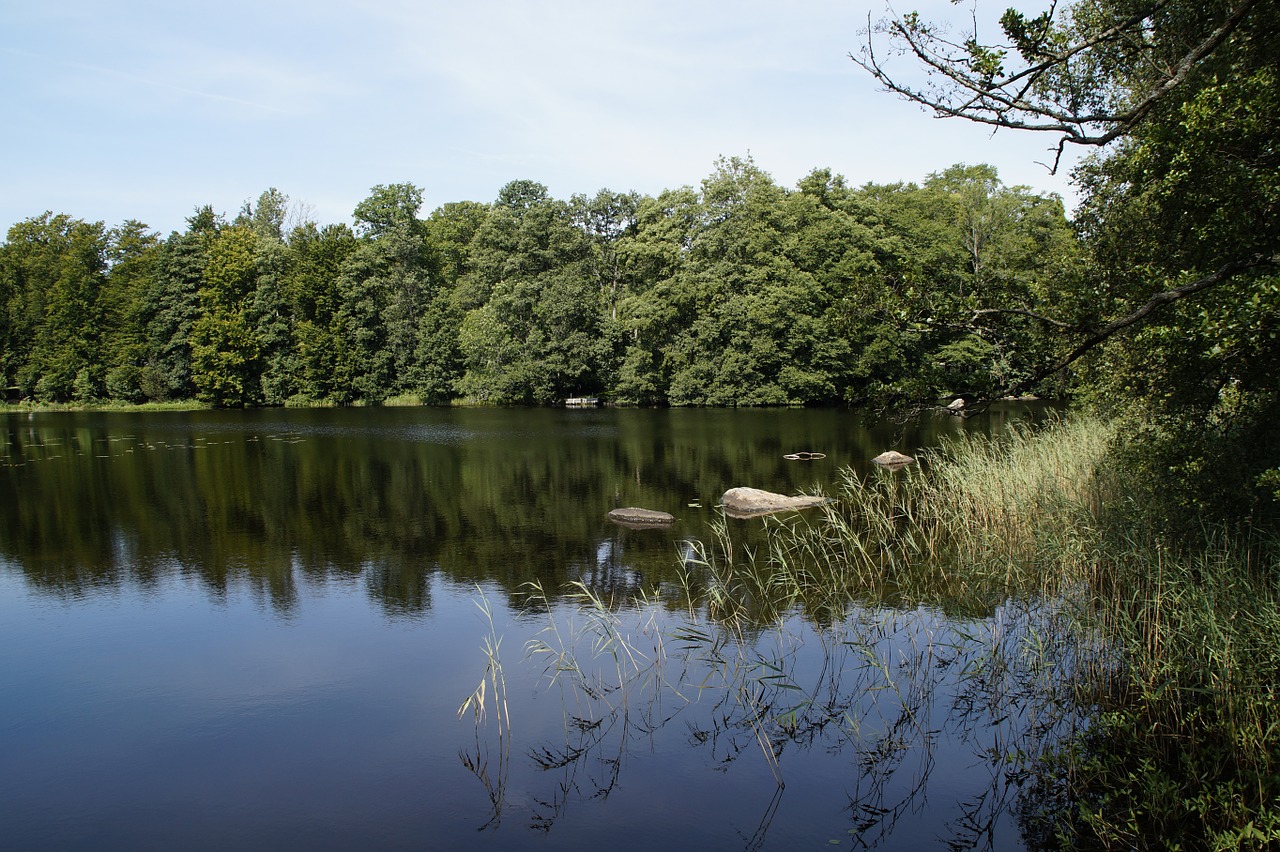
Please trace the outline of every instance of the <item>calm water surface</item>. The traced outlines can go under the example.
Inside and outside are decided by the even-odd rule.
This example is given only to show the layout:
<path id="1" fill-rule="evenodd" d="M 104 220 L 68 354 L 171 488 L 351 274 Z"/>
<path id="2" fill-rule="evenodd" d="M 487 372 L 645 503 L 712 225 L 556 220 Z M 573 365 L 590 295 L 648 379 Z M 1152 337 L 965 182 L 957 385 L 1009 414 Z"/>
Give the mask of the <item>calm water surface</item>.
<path id="1" fill-rule="evenodd" d="M 718 496 L 738 484 L 787 493 L 835 489 L 841 467 L 869 470 L 868 459 L 890 447 L 911 452 L 964 429 L 995 429 L 1021 411 L 868 427 L 847 411 L 735 411 L 345 409 L 309 411 L 0 414 L 0 847 L 18 849 L 583 849 L 1024 848 L 1016 819 L 1018 749 L 1034 712 L 998 701 L 1007 684 L 982 668 L 990 647 L 1019 641 L 1033 615 L 1010 603 L 983 612 L 855 607 L 834 622 L 805 613 L 733 631 L 686 610 L 697 547 L 713 548 Z M 678 517 L 671 529 L 632 530 L 608 522 L 607 511 L 627 505 L 663 510 Z M 485 679 L 485 717 L 457 711 Z M 563 593 L 574 583 L 607 605 L 598 611 Z M 730 535 L 750 540 L 763 521 L 729 521 Z M 786 461 L 796 451 L 823 451 L 822 461 Z M 501 666 L 501 681 L 485 677 L 491 655 Z M 530 581 L 547 597 L 529 602 Z"/>

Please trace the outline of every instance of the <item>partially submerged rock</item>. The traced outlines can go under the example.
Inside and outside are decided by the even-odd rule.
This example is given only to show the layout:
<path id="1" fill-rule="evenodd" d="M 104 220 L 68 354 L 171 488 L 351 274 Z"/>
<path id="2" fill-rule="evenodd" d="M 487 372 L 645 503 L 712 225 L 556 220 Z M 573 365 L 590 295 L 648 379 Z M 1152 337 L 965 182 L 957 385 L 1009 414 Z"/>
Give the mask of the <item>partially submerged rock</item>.
<path id="1" fill-rule="evenodd" d="M 888 469 L 895 470 L 900 469 L 914 462 L 914 458 L 894 450 L 890 450 L 880 454 L 872 459 L 873 462 Z"/>
<path id="2" fill-rule="evenodd" d="M 630 507 L 615 509 L 609 512 L 608 516 L 611 521 L 629 526 L 642 526 L 646 527 L 671 525 L 675 521 L 675 517 L 669 513 L 643 508 Z"/>
<path id="3" fill-rule="evenodd" d="M 725 513 L 735 517 L 748 517 L 783 511 L 811 508 L 830 502 L 830 498 L 817 496 L 788 496 L 749 487 L 736 487 L 730 489 L 723 494 L 721 501 Z"/>

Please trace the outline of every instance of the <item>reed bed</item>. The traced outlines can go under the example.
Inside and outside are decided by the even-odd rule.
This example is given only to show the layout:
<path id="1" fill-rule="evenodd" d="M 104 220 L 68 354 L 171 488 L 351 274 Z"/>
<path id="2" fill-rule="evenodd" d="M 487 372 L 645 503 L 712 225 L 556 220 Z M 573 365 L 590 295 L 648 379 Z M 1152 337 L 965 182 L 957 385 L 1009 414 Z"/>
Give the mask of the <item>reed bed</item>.
<path id="1" fill-rule="evenodd" d="M 1280 565 L 1275 538 L 1256 532 L 1244 538 L 1209 532 L 1202 548 L 1174 547 L 1147 529 L 1108 530 L 1108 571 L 1094 590 L 1100 632 L 1119 650 L 1112 663 L 1077 677 L 1078 701 L 1092 705 L 1095 725 L 1046 761 L 1041 780 L 1057 799 L 1068 793 L 1072 808 L 1052 819 L 1054 833 L 1063 846 L 1091 845 L 1109 848 L 1139 848 L 1158 837 L 1168 849 L 1267 849 L 1280 847 L 1280 718 L 1276 703 L 1280 686 Z"/>
<path id="2" fill-rule="evenodd" d="M 850 601 L 913 606 L 923 603 L 954 611 L 984 612 L 1009 597 L 1047 594 L 1091 580 L 1102 538 L 1095 518 L 1103 502 L 1097 475 L 1113 436 L 1110 427 L 1098 420 L 1076 423 L 1056 422 L 1039 430 L 1017 425 L 1000 436 L 957 439 L 921 455 L 921 464 L 898 471 L 843 472 L 834 499 L 819 513 L 768 520 L 764 551 L 744 553 L 736 572 L 741 581 L 759 573 L 758 598 L 839 609 Z M 722 543 L 721 552 L 732 553 L 732 545 Z"/>

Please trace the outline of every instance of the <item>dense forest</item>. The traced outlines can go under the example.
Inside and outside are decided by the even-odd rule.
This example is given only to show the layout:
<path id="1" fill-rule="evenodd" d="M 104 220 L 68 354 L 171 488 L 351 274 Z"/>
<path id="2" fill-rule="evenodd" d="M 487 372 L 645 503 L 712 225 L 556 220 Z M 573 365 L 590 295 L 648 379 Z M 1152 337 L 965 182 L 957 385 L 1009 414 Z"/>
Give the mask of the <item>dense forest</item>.
<path id="1" fill-rule="evenodd" d="M 269 188 L 229 220 L 206 206 L 194 210 L 186 230 L 163 237 L 134 220 L 113 228 L 50 212 L 16 224 L 0 249 L 0 377 L 9 396 L 45 402 L 195 398 L 216 406 L 375 403 L 394 398 L 434 403 L 548 404 L 583 395 L 635 405 L 799 405 L 980 393 L 1026 375 L 1044 337 L 1033 323 L 992 340 L 965 324 L 974 313 L 1001 304 L 1042 304 L 1057 300 L 1077 268 L 1079 252 L 1059 198 L 1003 185 L 993 167 L 956 165 L 915 184 L 851 186 L 828 170 L 814 170 L 793 189 L 781 187 L 749 158 L 725 158 L 701 184 L 649 196 L 609 191 L 558 200 L 534 180 L 512 181 L 489 203 L 455 201 L 422 216 L 423 189 L 408 183 L 377 186 L 353 211 L 353 226 L 302 221 L 284 193 Z"/>

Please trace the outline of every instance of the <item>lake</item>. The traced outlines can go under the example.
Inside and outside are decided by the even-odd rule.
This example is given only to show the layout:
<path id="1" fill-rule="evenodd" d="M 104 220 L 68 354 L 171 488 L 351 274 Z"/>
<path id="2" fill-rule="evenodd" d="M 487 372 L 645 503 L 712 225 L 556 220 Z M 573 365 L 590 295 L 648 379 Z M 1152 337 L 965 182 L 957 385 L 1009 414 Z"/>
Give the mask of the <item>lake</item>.
<path id="1" fill-rule="evenodd" d="M 378 409 L 0 414 L 0 847 L 16 849 L 577 849 L 1026 848 L 1018 808 L 1028 755 L 1056 730 L 1003 662 L 1034 634 L 1040 604 L 1005 600 L 989 607 L 853 601 L 838 613 L 792 609 L 758 618 L 718 619 L 701 596 L 725 541 L 751 554 L 771 519 L 726 519 L 716 503 L 727 488 L 745 485 L 783 493 L 832 492 L 844 466 L 872 475 L 871 458 L 889 448 L 911 453 L 964 430 L 996 430 L 1030 409 L 1011 405 L 968 420 L 944 416 L 869 425 L 842 410 Z M 608 521 L 609 510 L 632 505 L 672 513 L 672 526 L 634 529 Z"/>

